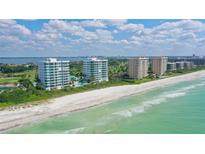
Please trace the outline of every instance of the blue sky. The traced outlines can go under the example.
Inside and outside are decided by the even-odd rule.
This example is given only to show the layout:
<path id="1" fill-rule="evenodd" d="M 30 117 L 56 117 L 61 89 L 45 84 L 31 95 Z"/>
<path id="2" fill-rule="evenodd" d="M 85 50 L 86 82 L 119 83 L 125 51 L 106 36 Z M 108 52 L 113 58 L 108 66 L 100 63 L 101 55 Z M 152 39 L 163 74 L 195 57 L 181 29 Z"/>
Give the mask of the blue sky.
<path id="1" fill-rule="evenodd" d="M 106 56 L 145 56 L 160 55 L 158 56 L 167 55 L 192 55 L 193 53 L 197 55 L 205 55 L 205 20 L 177 20 L 155 19 L 149 20 L 140 19 L 136 20 L 134 19 L 128 20 L 124 19 L 102 20 L 99 19 L 95 20 L 90 19 L 80 20 L 55 20 L 0 20 L 0 52 L 1 56 L 17 57 L 48 56 Z"/>
<path id="2" fill-rule="evenodd" d="M 150 20 L 144 19 L 128 19 L 128 23 L 141 24 L 142 24 L 147 28 L 153 27 L 162 24 L 160 23 L 169 22 L 178 21 L 180 20 L 168 19 L 170 20 L 166 19 L 148 19 Z M 43 26 L 43 24 L 49 22 L 49 20 L 47 19 L 42 19 L 40 20 L 16 20 L 17 23 L 23 25 L 32 30 L 40 30 Z M 84 21 L 82 20 L 76 20 L 72 19 L 68 20 L 64 19 L 64 21 L 69 21 L 67 22 L 74 21 Z M 89 20 L 93 20 L 91 19 L 86 19 Z M 85 18 L 84 20 L 86 20 Z"/>

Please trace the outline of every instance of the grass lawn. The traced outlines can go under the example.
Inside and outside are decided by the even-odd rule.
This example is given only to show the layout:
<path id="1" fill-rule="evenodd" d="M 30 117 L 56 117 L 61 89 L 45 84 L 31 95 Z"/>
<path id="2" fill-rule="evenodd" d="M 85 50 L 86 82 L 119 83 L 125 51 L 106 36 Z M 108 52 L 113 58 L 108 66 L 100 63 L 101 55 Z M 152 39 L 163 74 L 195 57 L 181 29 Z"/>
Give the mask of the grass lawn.
<path id="1" fill-rule="evenodd" d="M 30 70 L 32 71 L 27 71 L 19 73 L 13 73 L 13 76 L 16 77 L 23 77 L 24 76 L 32 81 L 36 80 L 35 79 L 36 74 L 36 70 Z"/>
<path id="2" fill-rule="evenodd" d="M 1 72 L 0 77 L 0 84 L 17 84 L 18 80 L 24 77 L 29 79 L 33 82 L 35 81 L 36 71 L 37 70 L 33 70 L 31 71 L 27 71 L 19 73 L 6 74 L 2 74 Z"/>
<path id="3" fill-rule="evenodd" d="M 0 84 L 16 84 L 20 78 L 21 77 L 8 77 L 4 78 L 0 78 Z"/>

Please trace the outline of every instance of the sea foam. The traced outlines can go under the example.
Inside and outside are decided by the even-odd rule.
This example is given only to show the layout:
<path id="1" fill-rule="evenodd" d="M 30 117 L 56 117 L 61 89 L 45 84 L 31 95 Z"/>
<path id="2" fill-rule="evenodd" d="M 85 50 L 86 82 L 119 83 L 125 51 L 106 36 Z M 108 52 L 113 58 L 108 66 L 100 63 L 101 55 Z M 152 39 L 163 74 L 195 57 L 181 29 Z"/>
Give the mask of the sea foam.
<path id="1" fill-rule="evenodd" d="M 112 115 L 117 116 L 123 117 L 124 118 L 128 118 L 134 116 L 134 115 L 142 113 L 149 109 L 151 107 L 155 105 L 156 105 L 167 102 L 168 100 L 173 99 L 179 97 L 185 96 L 189 90 L 190 91 L 192 89 L 197 88 L 197 87 L 205 85 L 205 82 L 204 82 L 192 85 L 190 85 L 185 87 L 179 88 L 175 90 L 165 92 L 155 97 L 150 99 L 151 100 L 144 101 L 137 105 L 133 107 L 112 113 Z M 112 118 L 114 118 L 113 116 Z"/>
<path id="2" fill-rule="evenodd" d="M 186 91 L 183 89 L 180 90 L 167 92 L 157 96 L 151 99 L 152 100 L 145 101 L 136 106 L 120 111 L 112 113 L 112 115 L 116 115 L 127 118 L 132 117 L 133 115 L 145 112 L 146 110 L 155 105 L 157 105 L 165 102 L 169 99 L 179 97 L 186 95 Z M 189 88 L 191 88 L 190 86 Z"/>
<path id="3" fill-rule="evenodd" d="M 177 92 L 179 93 L 174 93 L 165 95 L 164 97 L 169 98 L 174 98 L 186 95 L 186 93 L 184 92 Z"/>
<path id="4" fill-rule="evenodd" d="M 135 113 L 140 113 L 144 112 L 145 108 L 144 110 L 144 106 L 137 106 L 124 110 L 117 112 L 111 114 L 114 115 L 119 115 L 123 117 L 132 117 L 134 113 L 137 114 Z"/>
<path id="5" fill-rule="evenodd" d="M 63 133 L 68 134 L 74 134 L 82 132 L 86 127 L 79 127 L 81 128 L 76 128 L 68 130 L 67 130 Z"/>

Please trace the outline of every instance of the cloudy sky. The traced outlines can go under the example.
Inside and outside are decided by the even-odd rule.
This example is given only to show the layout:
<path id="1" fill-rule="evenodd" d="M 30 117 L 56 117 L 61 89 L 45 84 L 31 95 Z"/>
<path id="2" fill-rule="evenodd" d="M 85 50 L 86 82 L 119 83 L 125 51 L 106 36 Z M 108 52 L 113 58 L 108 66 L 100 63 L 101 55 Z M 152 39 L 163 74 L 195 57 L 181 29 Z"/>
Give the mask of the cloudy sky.
<path id="1" fill-rule="evenodd" d="M 96 55 L 109 56 L 136 56 L 141 55 L 145 56 L 158 55 L 191 55 L 194 53 L 197 55 L 205 55 L 205 20 L 123 20 L 118 20 L 0 20 L 0 57 L 12 57 L 53 56 L 92 56 Z"/>

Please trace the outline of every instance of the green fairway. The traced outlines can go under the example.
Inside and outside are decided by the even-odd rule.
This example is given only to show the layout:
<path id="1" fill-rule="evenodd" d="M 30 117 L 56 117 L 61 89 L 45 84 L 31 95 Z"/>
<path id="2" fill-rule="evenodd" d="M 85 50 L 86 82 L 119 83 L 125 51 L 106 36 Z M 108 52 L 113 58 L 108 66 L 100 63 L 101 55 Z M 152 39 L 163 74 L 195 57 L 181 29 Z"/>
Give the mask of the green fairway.
<path id="1" fill-rule="evenodd" d="M 0 84 L 16 84 L 20 78 L 21 77 L 9 77 L 5 78 L 0 78 Z"/>
<path id="2" fill-rule="evenodd" d="M 32 70 L 30 71 L 26 71 L 19 73 L 11 73 L 7 74 L 3 73 L 5 74 L 1 73 L 0 76 L 0 84 L 17 84 L 18 80 L 22 78 L 27 78 L 31 80 L 33 82 L 34 82 L 36 74 L 36 70 Z"/>

